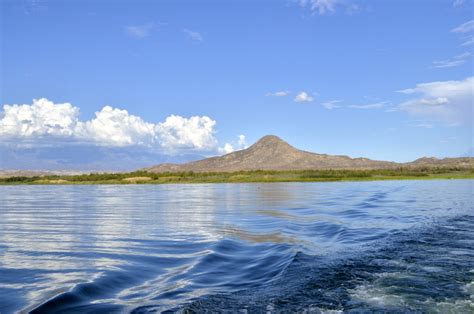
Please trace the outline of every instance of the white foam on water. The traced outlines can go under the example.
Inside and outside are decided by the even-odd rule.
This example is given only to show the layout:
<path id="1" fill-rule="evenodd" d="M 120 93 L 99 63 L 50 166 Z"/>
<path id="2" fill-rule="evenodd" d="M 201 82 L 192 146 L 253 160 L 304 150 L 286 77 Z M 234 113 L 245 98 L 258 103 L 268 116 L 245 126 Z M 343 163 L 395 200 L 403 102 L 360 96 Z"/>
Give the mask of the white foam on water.
<path id="1" fill-rule="evenodd" d="M 450 314 L 467 313 L 474 313 L 474 302 L 471 300 L 457 300 L 453 302 L 435 302 L 431 301 L 426 304 L 426 311 L 430 313 Z"/>
<path id="2" fill-rule="evenodd" d="M 474 281 L 473 281 L 469 283 L 464 286 L 463 290 L 470 295 L 471 300 L 474 300 Z M 470 271 L 473 272 L 473 270 Z"/>
<path id="3" fill-rule="evenodd" d="M 425 266 L 421 267 L 422 270 L 428 272 L 442 272 L 443 270 L 443 268 L 434 266 Z"/>
<path id="4" fill-rule="evenodd" d="M 349 291 L 350 293 L 351 299 L 358 301 L 363 302 L 369 305 L 379 307 L 390 307 L 405 306 L 405 301 L 403 297 L 398 295 L 391 294 L 388 290 L 389 287 L 381 287 L 370 284 L 365 284 L 357 287 Z"/>
<path id="5" fill-rule="evenodd" d="M 413 304 L 413 300 L 405 299 L 403 296 L 390 293 L 390 287 L 383 287 L 372 284 L 363 284 L 349 291 L 352 300 L 359 301 L 371 306 L 380 307 L 406 307 L 419 309 L 421 305 L 423 311 L 426 311 L 430 313 L 454 314 L 461 313 L 474 313 L 474 281 L 468 283 L 463 287 L 463 291 L 469 295 L 469 299 L 460 299 L 449 301 L 436 301 L 432 299 L 429 299 L 423 302 Z M 404 275 L 400 273 L 382 273 L 381 276 L 391 276 Z"/>
<path id="6" fill-rule="evenodd" d="M 326 309 L 314 306 L 311 306 L 307 309 L 305 309 L 301 311 L 297 311 L 303 314 L 342 314 L 343 312 L 342 310 L 338 310 Z"/>
<path id="7" fill-rule="evenodd" d="M 321 314 L 340 314 L 344 312 L 341 310 L 337 310 L 321 309 L 320 307 L 319 311 L 320 309 Z"/>
<path id="8" fill-rule="evenodd" d="M 381 279 L 384 278 L 404 279 L 409 279 L 413 278 L 413 275 L 410 274 L 405 272 L 384 272 L 375 274 L 374 275 Z"/>

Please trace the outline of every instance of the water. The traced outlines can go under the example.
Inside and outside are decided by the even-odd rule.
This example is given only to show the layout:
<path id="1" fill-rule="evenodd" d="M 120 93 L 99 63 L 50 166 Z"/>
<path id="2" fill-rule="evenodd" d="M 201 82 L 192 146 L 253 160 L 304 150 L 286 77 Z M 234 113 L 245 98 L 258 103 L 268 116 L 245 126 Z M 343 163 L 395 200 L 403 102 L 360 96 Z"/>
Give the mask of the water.
<path id="1" fill-rule="evenodd" d="M 73 312 L 85 313 L 112 312 L 148 313 L 165 311 L 192 312 L 212 311 L 329 313 L 378 311 L 401 312 L 474 313 L 474 233 L 473 180 L 447 180 L 443 181 L 395 181 L 355 183 L 307 183 L 105 186 L 0 186 L 0 313 L 31 312 L 38 313 Z"/>

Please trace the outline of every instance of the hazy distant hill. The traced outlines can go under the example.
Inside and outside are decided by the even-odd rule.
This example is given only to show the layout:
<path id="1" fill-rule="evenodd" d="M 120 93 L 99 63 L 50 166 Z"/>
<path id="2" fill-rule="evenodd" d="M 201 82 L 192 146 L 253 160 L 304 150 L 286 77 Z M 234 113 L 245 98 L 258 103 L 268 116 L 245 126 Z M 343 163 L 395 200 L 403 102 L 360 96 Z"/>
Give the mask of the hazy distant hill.
<path id="1" fill-rule="evenodd" d="M 474 157 L 467 157 L 449 158 L 439 159 L 432 157 L 423 157 L 411 162 L 402 165 L 417 167 L 461 167 L 465 168 L 470 167 L 474 167 Z"/>
<path id="2" fill-rule="evenodd" d="M 347 156 L 337 156 L 313 153 L 296 149 L 278 137 L 270 135 L 264 137 L 248 148 L 222 156 L 209 158 L 183 164 L 162 164 L 145 169 L 151 172 L 178 172 L 183 171 L 206 172 L 228 172 L 246 170 L 297 170 L 320 169 L 380 169 L 404 166 L 414 167 L 451 166 L 474 167 L 474 158 L 448 158 L 440 160 L 435 158 L 422 158 L 410 163 L 401 164 L 393 162 L 372 160 L 365 158 L 351 158 Z"/>
<path id="3" fill-rule="evenodd" d="M 0 175 L 4 172 L 13 172 L 10 170 L 17 170 L 23 173 L 28 173 L 33 171 L 37 173 L 46 172 L 60 173 L 60 171 L 73 172 L 118 172 L 131 171 L 157 163 L 174 162 L 182 163 L 205 158 L 205 155 L 195 154 L 181 154 L 172 156 L 140 146 L 125 147 L 104 147 L 93 145 L 81 145 L 72 143 L 71 145 L 63 144 L 55 146 L 25 147 L 10 146 L 0 145 Z"/>

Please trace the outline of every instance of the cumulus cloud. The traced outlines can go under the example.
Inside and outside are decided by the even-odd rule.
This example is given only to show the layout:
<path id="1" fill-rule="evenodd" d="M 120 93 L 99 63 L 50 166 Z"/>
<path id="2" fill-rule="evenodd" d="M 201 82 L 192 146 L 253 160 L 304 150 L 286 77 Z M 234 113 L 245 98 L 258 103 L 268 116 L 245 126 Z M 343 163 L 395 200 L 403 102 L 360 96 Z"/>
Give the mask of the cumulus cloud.
<path id="1" fill-rule="evenodd" d="M 295 102 L 311 102 L 315 99 L 307 93 L 303 91 L 302 91 L 298 93 L 294 99 Z"/>
<path id="2" fill-rule="evenodd" d="M 456 56 L 451 59 L 444 60 L 438 61 L 434 61 L 431 67 L 432 68 L 444 68 L 455 67 L 461 65 L 466 62 L 466 61 L 471 55 L 471 53 L 467 52 Z"/>
<path id="3" fill-rule="evenodd" d="M 221 148 L 219 148 L 219 152 L 222 154 L 228 154 L 238 150 L 246 149 L 248 146 L 245 135 L 239 135 L 238 138 L 237 142 L 233 144 L 229 143 L 227 143 Z"/>
<path id="4" fill-rule="evenodd" d="M 4 105 L 3 114 L 0 120 L 0 139 L 14 141 L 19 143 L 23 140 L 39 144 L 43 140 L 52 141 L 66 138 L 71 142 L 96 144 L 100 146 L 117 147 L 133 146 L 137 145 L 160 149 L 168 153 L 172 153 L 182 150 L 211 151 L 217 149 L 217 141 L 214 135 L 216 122 L 207 116 L 194 116 L 189 118 L 173 115 L 167 117 L 165 121 L 157 124 L 146 122 L 140 117 L 128 113 L 128 111 L 108 106 L 103 107 L 101 111 L 95 112 L 95 118 L 85 121 L 79 121 L 79 108 L 73 106 L 69 103 L 56 104 L 44 98 L 43 99 L 33 100 L 33 104 L 17 105 Z"/>
<path id="5" fill-rule="evenodd" d="M 154 27 L 154 23 L 146 23 L 148 24 L 126 26 L 125 29 L 126 33 L 131 36 L 137 38 L 144 38 L 150 35 L 150 34 Z"/>
<path id="6" fill-rule="evenodd" d="M 242 134 L 238 136 L 238 146 L 242 148 L 247 148 L 248 146 L 247 144 L 245 135 L 242 135 Z"/>
<path id="7" fill-rule="evenodd" d="M 234 152 L 235 150 L 231 144 L 230 143 L 226 143 L 223 147 L 219 149 L 219 152 L 223 154 L 228 154 Z"/>
<path id="8" fill-rule="evenodd" d="M 146 145 L 152 145 L 156 140 L 155 126 L 151 123 L 147 123 L 139 117 L 130 114 L 125 110 L 104 106 L 101 111 L 95 113 L 96 117 L 89 121 L 83 122 L 79 122 L 77 130 L 75 135 L 79 138 L 92 141 L 105 146 L 115 146 Z"/>
<path id="9" fill-rule="evenodd" d="M 217 122 L 206 116 L 194 116 L 190 118 L 184 118 L 180 116 L 170 115 L 163 123 L 159 123 L 155 128 L 155 131 L 160 140 L 162 146 L 168 150 L 184 149 L 207 150 L 211 150 L 215 148 L 217 144 L 217 141 L 214 136 L 214 127 Z"/>
<path id="10" fill-rule="evenodd" d="M 3 108 L 3 117 L 0 121 L 0 137 L 13 137 L 24 138 L 35 137 L 39 138 L 47 136 L 62 137 L 68 137 L 74 135 L 78 126 L 78 122 L 79 108 L 73 106 L 69 103 L 56 104 L 46 99 L 35 99 L 31 105 L 5 105 Z"/>
<path id="11" fill-rule="evenodd" d="M 280 97 L 288 96 L 290 93 L 290 91 L 285 90 L 285 91 L 269 92 L 265 94 L 265 96 L 269 96 Z"/>
<path id="12" fill-rule="evenodd" d="M 385 105 L 388 103 L 386 102 L 378 102 L 376 103 L 360 105 L 353 105 L 349 106 L 350 108 L 359 109 L 367 110 L 372 109 L 379 109 L 385 107 Z"/>
<path id="13" fill-rule="evenodd" d="M 398 106 L 398 110 L 405 111 L 412 115 L 432 120 L 453 124 L 468 123 L 472 121 L 473 115 L 473 107 L 474 77 L 469 77 L 463 80 L 441 81 L 419 84 L 412 88 L 399 91 L 399 92 L 413 97 L 402 103 Z"/>
<path id="14" fill-rule="evenodd" d="M 183 32 L 187 34 L 190 39 L 197 41 L 203 41 L 203 39 L 202 35 L 198 32 L 187 29 L 183 29 Z"/>
<path id="15" fill-rule="evenodd" d="M 320 104 L 324 107 L 329 110 L 330 110 L 341 107 L 338 104 L 342 102 L 342 100 L 334 100 L 326 102 Z"/>

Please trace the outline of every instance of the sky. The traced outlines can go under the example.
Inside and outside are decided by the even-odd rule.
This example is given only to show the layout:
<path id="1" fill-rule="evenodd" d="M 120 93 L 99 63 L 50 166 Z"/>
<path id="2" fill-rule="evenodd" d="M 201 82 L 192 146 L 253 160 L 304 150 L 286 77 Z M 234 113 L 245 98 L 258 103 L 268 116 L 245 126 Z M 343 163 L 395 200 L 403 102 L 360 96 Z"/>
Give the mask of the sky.
<path id="1" fill-rule="evenodd" d="M 99 1 L 1 0 L 0 57 L 0 169 L 131 169 L 161 162 L 179 162 L 228 153 L 249 146 L 267 133 L 277 135 L 297 148 L 315 152 L 405 162 L 425 156 L 445 157 L 471 156 L 473 152 L 473 92 L 474 2 L 470 0 L 309 0 L 143 1 L 137 0 Z"/>

